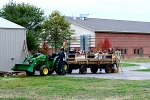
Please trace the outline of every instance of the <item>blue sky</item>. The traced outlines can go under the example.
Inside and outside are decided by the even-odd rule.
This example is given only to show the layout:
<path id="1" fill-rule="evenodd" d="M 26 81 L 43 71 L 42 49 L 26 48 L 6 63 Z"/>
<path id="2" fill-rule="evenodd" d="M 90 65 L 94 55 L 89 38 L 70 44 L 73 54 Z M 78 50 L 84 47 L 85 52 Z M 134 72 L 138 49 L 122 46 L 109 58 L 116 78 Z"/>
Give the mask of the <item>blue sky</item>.
<path id="1" fill-rule="evenodd" d="M 89 14 L 88 18 L 96 18 L 111 19 L 124 20 L 141 21 L 145 21 L 150 22 L 150 0 L 12 0 L 18 3 L 20 3 L 22 2 L 31 4 L 41 8 L 44 9 L 45 13 L 45 15 L 47 15 L 51 14 L 52 11 L 56 10 L 60 11 L 63 15 L 70 16 L 74 15 L 74 16 L 78 17 L 80 13 L 81 14 Z M 0 3 L 0 7 L 1 9 L 3 5 L 9 2 L 9 0 L 1 0 Z"/>

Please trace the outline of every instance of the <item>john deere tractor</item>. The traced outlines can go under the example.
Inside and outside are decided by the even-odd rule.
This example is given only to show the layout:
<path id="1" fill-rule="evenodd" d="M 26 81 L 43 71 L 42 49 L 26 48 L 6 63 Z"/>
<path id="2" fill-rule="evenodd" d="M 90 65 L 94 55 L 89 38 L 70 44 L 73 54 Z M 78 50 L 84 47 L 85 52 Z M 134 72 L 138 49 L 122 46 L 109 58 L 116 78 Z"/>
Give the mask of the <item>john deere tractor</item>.
<path id="1" fill-rule="evenodd" d="M 52 74 L 54 71 L 59 75 L 63 74 L 62 73 L 62 71 L 60 67 L 60 63 L 59 54 L 54 53 L 52 56 L 40 54 L 28 55 L 25 59 L 22 64 L 15 64 L 15 65 L 12 69 L 12 70 L 17 71 L 25 71 L 28 76 L 31 76 L 35 74 L 35 71 L 39 71 L 41 76 L 44 76 Z M 64 67 L 64 68 L 67 73 L 68 68 L 68 64 L 69 63 L 65 62 Z"/>

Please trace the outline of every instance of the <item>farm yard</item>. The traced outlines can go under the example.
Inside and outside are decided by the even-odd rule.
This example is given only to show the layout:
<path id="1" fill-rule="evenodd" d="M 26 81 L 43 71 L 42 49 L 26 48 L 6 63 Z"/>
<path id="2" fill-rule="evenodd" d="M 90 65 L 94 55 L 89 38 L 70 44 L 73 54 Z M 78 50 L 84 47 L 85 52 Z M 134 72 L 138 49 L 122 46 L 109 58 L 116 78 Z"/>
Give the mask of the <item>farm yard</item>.
<path id="1" fill-rule="evenodd" d="M 0 100 L 131 100 L 150 100 L 150 49 L 150 22 L 142 21 L 123 20 L 115 19 L 88 18 L 88 14 L 79 14 L 79 16 L 67 16 L 56 10 L 53 11 L 47 16 L 45 12 L 42 8 L 32 4 L 25 4 L 25 2 L 19 3 L 9 0 L 0 10 L 0 57 Z"/>
<path id="2" fill-rule="evenodd" d="M 140 64 L 139 66 L 123 67 L 123 73 L 117 73 L 107 74 L 102 72 L 102 73 L 93 74 L 92 75 L 90 71 L 87 71 L 87 74 L 82 74 L 82 75 L 78 73 L 78 70 L 74 70 L 72 74 L 70 75 L 68 74 L 64 76 L 59 76 L 55 74 L 55 73 L 50 76 L 44 76 L 46 77 L 40 76 L 37 72 L 36 75 L 31 77 L 27 76 L 21 76 L 5 77 L 1 77 L 0 80 L 0 99 L 3 100 L 111 100 L 122 100 L 126 99 L 139 100 L 143 99 L 144 100 L 149 100 L 150 98 L 149 94 L 150 84 L 149 86 L 150 73 L 148 72 L 136 72 L 131 70 L 140 69 L 141 65 L 142 66 L 149 68 L 149 63 L 137 63 Z"/>

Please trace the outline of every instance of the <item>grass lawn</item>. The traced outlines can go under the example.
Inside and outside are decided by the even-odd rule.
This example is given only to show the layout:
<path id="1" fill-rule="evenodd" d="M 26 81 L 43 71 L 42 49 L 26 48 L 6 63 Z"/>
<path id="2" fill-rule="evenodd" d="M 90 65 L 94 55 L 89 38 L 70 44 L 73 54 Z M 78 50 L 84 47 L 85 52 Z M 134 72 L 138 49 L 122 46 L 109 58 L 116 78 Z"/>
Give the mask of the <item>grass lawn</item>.
<path id="1" fill-rule="evenodd" d="M 127 63 L 122 63 L 122 67 L 126 67 L 137 66 L 141 66 L 139 64 Z"/>
<path id="2" fill-rule="evenodd" d="M 133 59 L 129 58 L 131 59 L 120 59 L 124 62 L 136 62 L 140 63 L 149 62 L 150 64 L 150 58 L 131 58 Z"/>
<path id="3" fill-rule="evenodd" d="M 38 76 L 29 77 L 25 76 L 18 76 L 16 77 L 0 78 L 0 100 L 80 100 L 108 100 L 126 100 L 130 99 L 135 100 L 150 100 L 150 87 L 149 80 L 139 81 L 125 80 L 107 79 L 87 78 L 80 78 L 61 76 L 48 76 L 44 77 Z"/>
<path id="4" fill-rule="evenodd" d="M 136 70 L 132 70 L 134 71 L 145 72 L 150 72 L 150 69 L 140 69 Z"/>

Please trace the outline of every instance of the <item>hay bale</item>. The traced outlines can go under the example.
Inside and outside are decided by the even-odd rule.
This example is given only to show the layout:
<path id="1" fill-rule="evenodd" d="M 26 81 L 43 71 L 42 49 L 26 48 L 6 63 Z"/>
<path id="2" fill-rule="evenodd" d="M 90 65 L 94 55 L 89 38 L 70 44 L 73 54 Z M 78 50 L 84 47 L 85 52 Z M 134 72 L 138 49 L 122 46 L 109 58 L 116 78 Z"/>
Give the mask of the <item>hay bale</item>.
<path id="1" fill-rule="evenodd" d="M 114 68 L 114 73 L 118 73 L 119 71 L 119 69 L 118 68 Z"/>

